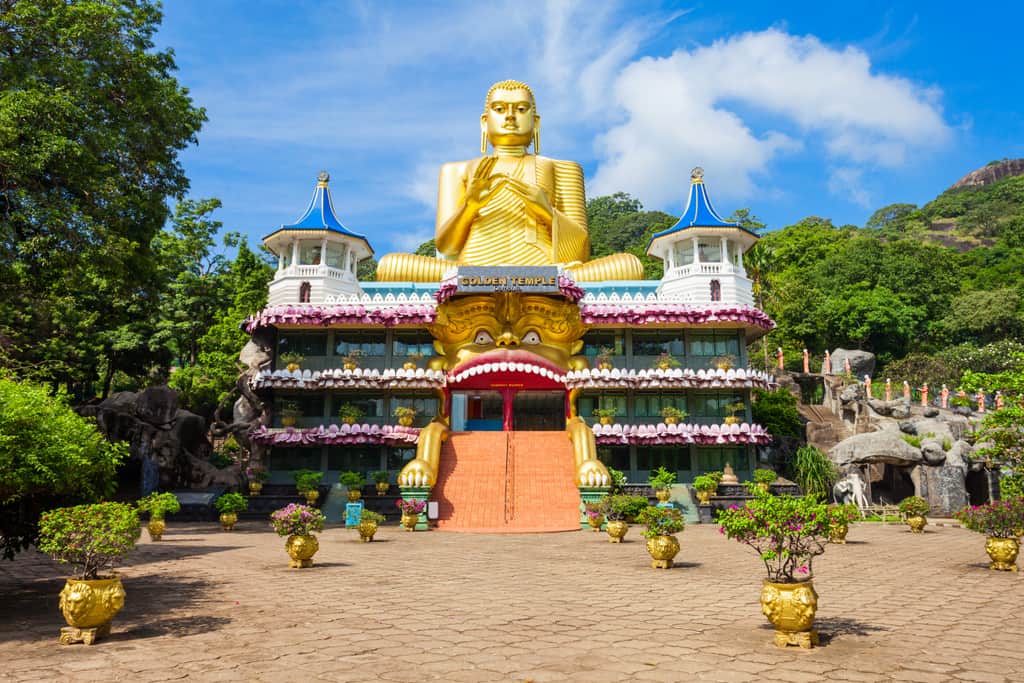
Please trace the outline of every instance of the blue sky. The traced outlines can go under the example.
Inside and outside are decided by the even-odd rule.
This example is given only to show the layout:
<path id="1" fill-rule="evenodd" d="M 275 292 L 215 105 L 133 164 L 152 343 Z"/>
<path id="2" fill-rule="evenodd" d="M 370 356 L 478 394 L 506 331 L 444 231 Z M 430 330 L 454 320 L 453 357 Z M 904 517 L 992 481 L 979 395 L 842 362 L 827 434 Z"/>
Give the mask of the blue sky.
<path id="1" fill-rule="evenodd" d="M 542 154 L 583 164 L 589 197 L 624 190 L 641 199 L 646 208 L 681 214 L 692 167 L 702 165 L 714 205 L 723 216 L 746 206 L 774 229 L 814 214 L 861 226 L 875 209 L 894 202 L 925 203 L 969 171 L 994 159 L 1024 157 L 1024 104 L 1018 34 L 1024 15 L 1020 3 L 723 2 L 359 2 L 167 0 L 158 45 L 175 49 L 179 80 L 210 116 L 196 145 L 181 155 L 196 197 L 219 197 L 225 205 L 216 218 L 255 241 L 303 213 L 320 169 L 330 170 L 334 203 L 347 227 L 368 237 L 378 255 L 413 248 L 433 234 L 437 169 L 441 163 L 479 155 L 478 120 L 489 84 L 510 77 L 532 85 L 542 119 Z"/>

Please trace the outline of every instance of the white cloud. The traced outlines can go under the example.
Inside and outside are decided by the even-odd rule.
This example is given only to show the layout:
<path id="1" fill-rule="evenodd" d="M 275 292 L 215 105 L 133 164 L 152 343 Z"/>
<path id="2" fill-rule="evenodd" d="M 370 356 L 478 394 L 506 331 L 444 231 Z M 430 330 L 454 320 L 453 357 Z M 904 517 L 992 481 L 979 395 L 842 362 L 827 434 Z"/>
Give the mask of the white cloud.
<path id="1" fill-rule="evenodd" d="M 626 121 L 613 127 L 599 140 L 599 149 L 604 158 L 592 183 L 595 193 L 626 190 L 659 207 L 681 198 L 690 166 L 704 165 L 718 196 L 746 198 L 755 193 L 755 179 L 768 171 L 779 155 L 820 143 L 833 163 L 843 166 L 836 187 L 843 187 L 867 165 L 894 167 L 904 164 L 909 150 L 943 143 L 950 135 L 950 129 L 943 119 L 937 90 L 918 87 L 906 79 L 872 73 L 868 55 L 856 48 L 833 49 L 812 36 L 801 37 L 774 30 L 743 34 L 689 51 L 679 50 L 665 58 L 644 58 L 627 66 L 615 83 L 615 101 L 627 114 Z M 861 191 L 841 194 L 860 204 L 868 199 Z M 774 128 L 760 122 L 774 121 Z"/>
<path id="2" fill-rule="evenodd" d="M 840 167 L 830 170 L 827 184 L 829 192 L 835 195 L 846 199 L 864 208 L 869 208 L 871 204 L 871 197 L 869 193 L 863 186 L 863 169 L 848 167 Z"/>

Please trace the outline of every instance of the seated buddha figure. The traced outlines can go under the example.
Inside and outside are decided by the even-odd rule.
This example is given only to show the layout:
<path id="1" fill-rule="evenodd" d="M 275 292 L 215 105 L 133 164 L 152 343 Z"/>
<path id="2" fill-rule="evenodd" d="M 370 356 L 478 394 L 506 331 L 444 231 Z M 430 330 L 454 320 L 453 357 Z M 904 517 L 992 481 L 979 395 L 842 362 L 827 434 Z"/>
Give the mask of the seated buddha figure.
<path id="1" fill-rule="evenodd" d="M 377 280 L 437 282 L 451 266 L 561 265 L 578 281 L 641 279 L 644 271 L 638 258 L 630 254 L 617 254 L 591 260 L 582 169 L 577 163 L 539 156 L 540 120 L 530 88 L 519 81 L 502 81 L 492 86 L 486 97 L 484 113 L 481 117 L 481 158 L 445 164 L 440 170 L 435 235 L 436 249 L 444 258 L 392 253 L 383 257 L 377 269 Z M 534 154 L 526 152 L 532 141 Z M 493 154 L 486 154 L 489 141 Z"/>

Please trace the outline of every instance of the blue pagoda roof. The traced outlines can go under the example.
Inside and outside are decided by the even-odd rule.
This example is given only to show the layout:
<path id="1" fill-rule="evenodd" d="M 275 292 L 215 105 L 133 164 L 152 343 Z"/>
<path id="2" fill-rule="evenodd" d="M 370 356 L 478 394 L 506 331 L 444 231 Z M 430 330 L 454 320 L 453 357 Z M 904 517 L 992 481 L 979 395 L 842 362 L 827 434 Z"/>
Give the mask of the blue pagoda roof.
<path id="1" fill-rule="evenodd" d="M 703 169 L 696 167 L 691 174 L 691 185 L 686 208 L 678 222 L 668 229 L 654 234 L 648 244 L 648 249 L 655 240 L 691 228 L 703 227 L 718 228 L 730 228 L 743 230 L 755 236 L 757 235 L 744 228 L 738 223 L 726 221 L 715 210 L 708 196 L 707 190 L 703 180 Z"/>
<path id="2" fill-rule="evenodd" d="M 278 230 L 327 230 L 365 241 L 365 236 L 354 233 L 346 228 L 337 217 L 336 213 L 328 186 L 329 176 L 328 172 L 321 172 L 318 177 L 318 182 L 311 200 L 303 215 L 295 222 L 291 224 L 282 224 Z"/>

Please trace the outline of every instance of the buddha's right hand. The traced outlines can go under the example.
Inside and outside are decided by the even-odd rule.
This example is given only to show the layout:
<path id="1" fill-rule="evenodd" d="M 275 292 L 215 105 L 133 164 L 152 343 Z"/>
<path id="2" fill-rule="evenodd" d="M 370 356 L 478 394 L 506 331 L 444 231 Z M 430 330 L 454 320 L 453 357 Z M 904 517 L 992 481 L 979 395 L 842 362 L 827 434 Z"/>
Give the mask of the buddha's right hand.
<path id="1" fill-rule="evenodd" d="M 467 186 L 465 197 L 465 205 L 467 210 L 474 214 L 487 203 L 497 184 L 492 184 L 491 173 L 497 160 L 497 157 L 487 157 L 479 162 L 474 173 Z"/>

